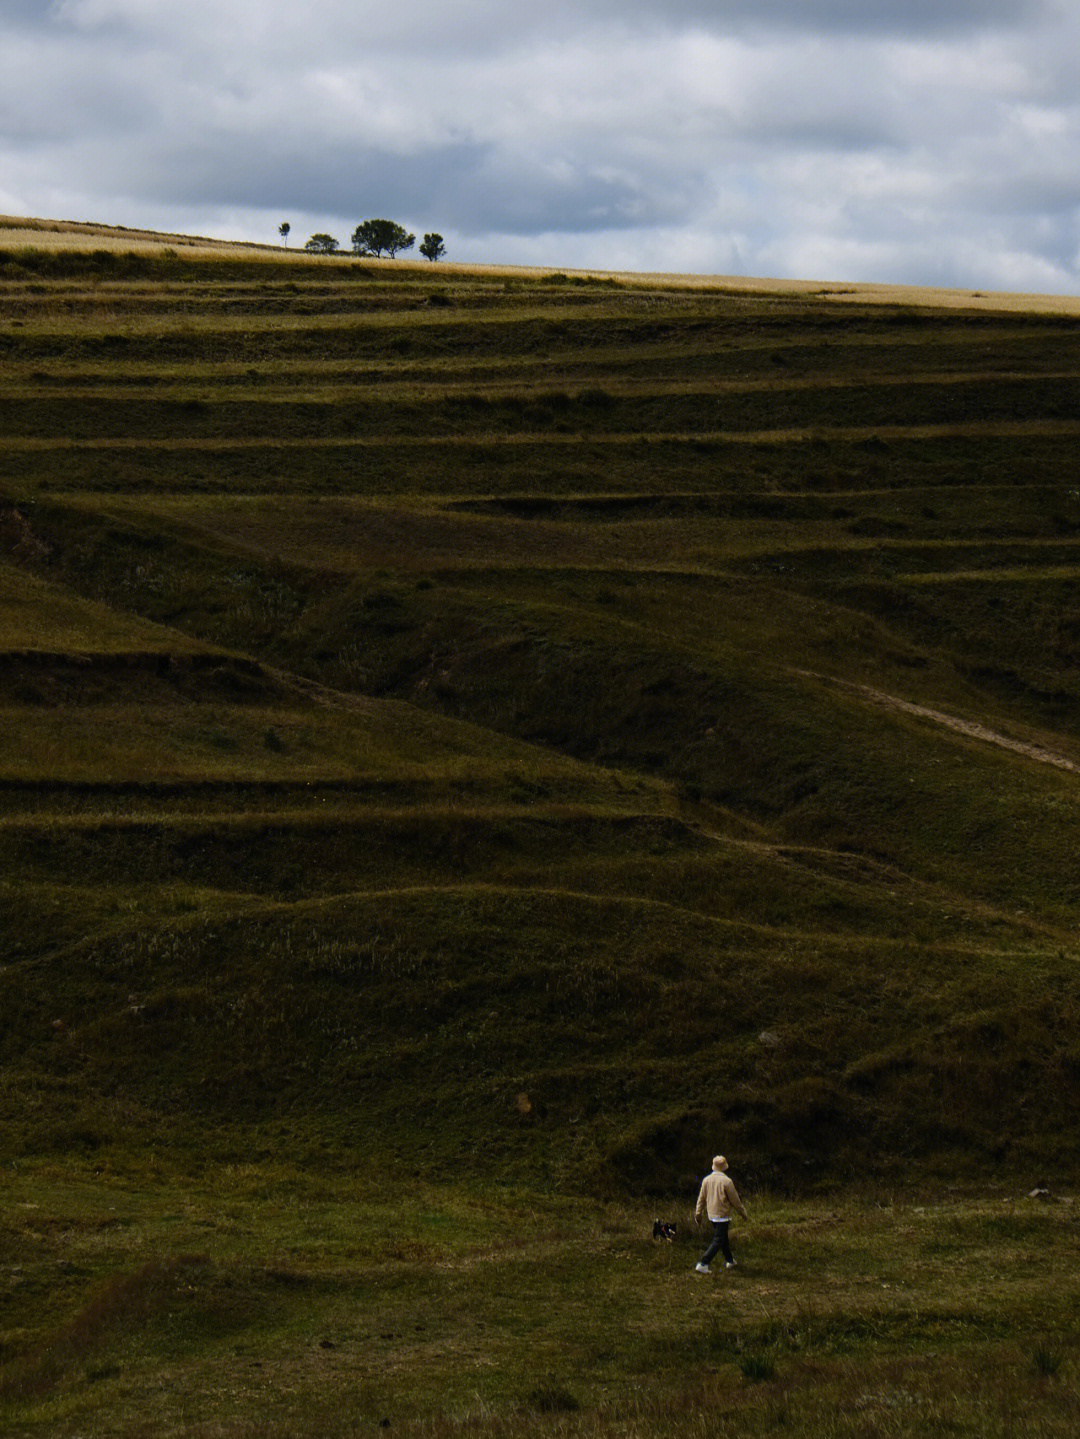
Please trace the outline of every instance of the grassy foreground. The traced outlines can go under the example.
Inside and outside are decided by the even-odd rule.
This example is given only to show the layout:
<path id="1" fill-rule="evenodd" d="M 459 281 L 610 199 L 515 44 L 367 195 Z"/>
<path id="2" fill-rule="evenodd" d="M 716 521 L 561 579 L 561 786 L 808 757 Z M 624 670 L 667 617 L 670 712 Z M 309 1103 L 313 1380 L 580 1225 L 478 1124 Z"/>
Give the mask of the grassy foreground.
<path id="1" fill-rule="evenodd" d="M 382 1428 L 410 1435 L 1070 1435 L 1078 1423 L 1076 1317 L 1080 1296 L 1076 1213 L 1070 1203 L 1045 1203 L 1013 1194 L 1006 1179 L 983 1197 L 895 1201 L 890 1194 L 805 1205 L 762 1198 L 733 1237 L 740 1268 L 703 1278 L 691 1273 L 699 1242 L 682 1207 L 676 1245 L 651 1242 L 651 1208 L 537 1195 L 526 1183 L 473 1190 L 426 1170 L 395 1185 L 358 1177 L 317 1179 L 268 1161 L 200 1174 L 179 1172 L 154 1158 L 129 1175 L 35 1165 L 6 1180 L 2 1239 L 7 1308 L 13 1319 L 36 1319 L 34 1342 L 23 1349 L 18 1329 L 5 1332 L 0 1404 L 6 1432 L 23 1435 L 356 1435 Z"/>
<path id="2" fill-rule="evenodd" d="M 0 1426 L 17 1434 L 355 1434 L 379 1427 L 431 1435 L 1075 1434 L 1076 1209 L 1028 1193 L 1070 1194 L 1079 1179 L 1080 517 L 1080 321 L 1071 308 L 882 295 L 334 261 L 84 229 L 0 229 Z M 716 1150 L 727 1151 L 756 1221 L 737 1235 L 741 1269 L 697 1279 L 688 1207 Z M 652 1245 L 654 1215 L 680 1220 L 679 1244 Z"/>

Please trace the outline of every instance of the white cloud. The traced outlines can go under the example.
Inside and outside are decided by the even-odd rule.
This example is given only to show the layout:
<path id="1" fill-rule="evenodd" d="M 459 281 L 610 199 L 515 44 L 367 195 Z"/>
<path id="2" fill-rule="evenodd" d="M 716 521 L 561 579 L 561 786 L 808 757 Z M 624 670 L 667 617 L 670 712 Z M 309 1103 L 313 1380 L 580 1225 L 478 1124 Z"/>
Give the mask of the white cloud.
<path id="1" fill-rule="evenodd" d="M 1080 182 L 1073 163 L 1080 132 L 1080 13 L 1032 0 L 670 0 L 666 4 L 551 0 L 542 7 L 485 0 L 404 0 L 392 7 L 361 0 L 86 0 L 4 0 L 0 15 L 0 148 L 5 206 L 14 210 L 265 238 L 287 216 L 297 237 L 316 227 L 346 236 L 364 214 L 392 214 L 415 229 L 440 228 L 457 258 L 992 286 L 1006 276 L 1063 290 L 1080 285 Z"/>

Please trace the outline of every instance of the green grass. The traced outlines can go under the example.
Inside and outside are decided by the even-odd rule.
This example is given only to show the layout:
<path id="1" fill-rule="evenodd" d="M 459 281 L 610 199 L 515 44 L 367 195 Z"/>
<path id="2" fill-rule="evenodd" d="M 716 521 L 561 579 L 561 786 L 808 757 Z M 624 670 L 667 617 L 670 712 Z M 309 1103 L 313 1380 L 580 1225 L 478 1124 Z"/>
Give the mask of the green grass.
<path id="1" fill-rule="evenodd" d="M 1080 763 L 1077 435 L 1077 319 L 906 306 L 295 259 L 0 249 L 0 987 L 0 1423 L 16 1434 L 352 1434 L 380 1426 L 416 1435 L 1072 1434 L 1076 1431 L 1073 1208 L 1022 1199 L 1034 1186 L 1068 1190 L 1080 1173 L 1075 767 Z M 736 1235 L 741 1269 L 699 1281 L 689 1215 L 700 1174 L 718 1147 L 729 1153 L 756 1220 Z M 648 1240 L 656 1213 L 680 1220 L 677 1246 Z"/>
<path id="2" fill-rule="evenodd" d="M 123 613 L 112 606 L 83 599 L 15 565 L 0 561 L 0 651 L 46 652 L 59 657 L 66 653 L 88 653 L 117 656 L 135 651 L 149 652 L 151 656 L 176 654 L 184 657 L 202 649 L 185 634 L 172 631 L 164 634 L 159 627 Z M 48 554 L 39 548 L 36 554 L 44 559 Z M 36 550 L 27 547 L 32 558 Z"/>
<path id="3" fill-rule="evenodd" d="M 151 1174 L 36 1165 L 12 1178 L 2 1233 L 14 1316 L 26 1322 L 5 1339 L 0 1393 L 11 1433 L 287 1433 L 352 1434 L 390 1419 L 390 1429 L 417 1435 L 570 1433 L 583 1435 L 737 1433 L 849 1434 L 942 1432 L 1067 1434 L 1075 1420 L 1073 1316 L 1077 1299 L 1070 1213 L 1008 1194 L 914 1205 L 853 1200 L 807 1208 L 763 1199 L 734 1238 L 740 1270 L 703 1279 L 691 1273 L 699 1244 L 682 1205 L 677 1245 L 653 1245 L 650 1208 L 538 1196 L 527 1184 L 491 1193 L 449 1188 L 432 1172 L 310 1177 L 270 1160 L 230 1164 L 208 1177 L 153 1160 Z"/>
<path id="4" fill-rule="evenodd" d="M 427 276 L 338 272 L 147 260 L 106 280 L 52 257 L 41 282 L 13 276 L 6 303 L 23 324 L 8 336 L 11 494 L 5 615 L 10 640 L 4 845 L 38 916 L 97 886 L 111 912 L 169 924 L 179 902 L 219 914 L 255 895 L 294 905 L 316 896 L 428 892 L 424 923 L 466 950 L 470 923 L 455 914 L 455 886 L 555 895 L 645 906 L 647 941 L 671 953 L 673 923 L 704 920 L 672 984 L 675 1009 L 695 1006 L 685 975 L 711 972 L 709 924 L 732 923 L 767 941 L 752 963 L 775 975 L 792 940 L 912 972 L 913 1000 L 870 1036 L 843 1000 L 851 1060 L 786 1059 L 781 1083 L 792 1113 L 875 1114 L 868 1150 L 886 1164 L 905 1083 L 941 1083 L 940 1023 L 968 1050 L 960 998 L 936 999 L 950 960 L 914 961 L 965 944 L 982 986 L 1002 950 L 1055 973 L 1070 1013 L 1072 776 L 902 709 L 914 703 L 1065 759 L 1077 756 L 1069 577 L 1078 524 L 1068 440 L 1075 400 L 1072 320 L 950 315 L 712 294 L 588 290 L 476 277 L 447 281 L 451 305 L 427 308 Z M 648 1029 L 614 1067 L 626 1089 L 604 1143 L 669 1132 L 672 1110 Z M 976 1084 L 962 1123 L 926 1125 L 924 1151 L 982 1150 Z M 757 1011 L 735 1022 L 737 1048 L 777 1024 Z M 987 1093 L 1014 1083 L 1019 1053 L 1000 1052 Z M 1056 1040 L 1030 1062 L 1060 1083 Z M 813 981 L 839 993 L 842 973 L 828 961 Z M 1058 1154 L 1056 1128 L 1032 1152 Z M 668 1140 L 642 1140 L 651 1165 Z M 498 953 L 498 923 L 481 943 Z"/>

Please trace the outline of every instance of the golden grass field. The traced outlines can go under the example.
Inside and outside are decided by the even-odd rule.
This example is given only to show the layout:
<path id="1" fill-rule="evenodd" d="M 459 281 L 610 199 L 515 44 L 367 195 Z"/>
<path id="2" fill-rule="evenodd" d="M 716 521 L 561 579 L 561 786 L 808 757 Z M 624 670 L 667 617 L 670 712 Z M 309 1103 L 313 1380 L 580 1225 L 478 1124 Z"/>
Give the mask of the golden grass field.
<path id="1" fill-rule="evenodd" d="M 1054 315 L 1080 315 L 1080 297 L 828 280 L 800 280 L 668 272 L 637 272 L 567 268 L 555 262 L 549 267 L 458 264 L 451 260 L 438 263 L 441 274 L 501 276 L 536 279 L 556 271 L 568 275 L 664 289 L 718 290 L 739 294 L 799 296 L 860 304 L 907 305 L 939 309 L 982 310 Z M 152 254 L 171 249 L 190 257 L 280 258 L 283 253 L 299 263 L 321 265 L 362 264 L 377 267 L 387 264 L 424 270 L 430 267 L 427 261 L 404 257 L 391 261 L 354 259 L 347 252 L 325 258 L 306 254 L 299 234 L 290 246 L 210 239 L 203 237 L 105 226 L 82 222 L 33 220 L 15 216 L 0 216 L 0 249 L 30 247 L 52 250 L 104 249 Z"/>

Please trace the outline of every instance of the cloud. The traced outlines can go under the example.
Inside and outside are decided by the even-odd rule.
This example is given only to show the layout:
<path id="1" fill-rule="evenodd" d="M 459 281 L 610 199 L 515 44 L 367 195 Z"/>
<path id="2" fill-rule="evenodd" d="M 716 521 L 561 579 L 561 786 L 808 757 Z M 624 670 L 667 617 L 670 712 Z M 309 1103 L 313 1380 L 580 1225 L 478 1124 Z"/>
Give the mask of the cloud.
<path id="1" fill-rule="evenodd" d="M 266 238 L 272 219 L 346 235 L 360 218 L 381 213 L 452 236 L 457 258 L 798 274 L 837 279 L 925 280 L 987 286 L 1006 272 L 1067 289 L 1080 283 L 1080 184 L 1070 166 L 1080 137 L 1080 14 L 1034 0 L 670 0 L 664 5 L 611 0 L 549 0 L 544 6 L 488 0 L 405 0 L 393 7 L 357 0 L 91 0 L 4 0 L 0 18 L 0 164 L 7 204 L 29 212 L 99 218 Z"/>
<path id="2" fill-rule="evenodd" d="M 46 0 L 5 0 L 2 15 L 4 27 L 9 30 L 18 29 L 39 29 L 52 25 L 55 21 L 55 5 Z"/>
<path id="3" fill-rule="evenodd" d="M 343 45 L 363 41 L 380 46 L 389 39 L 414 42 L 421 49 L 435 36 L 456 35 L 472 48 L 486 39 L 497 44 L 540 33 L 555 37 L 597 24 L 616 31 L 700 28 L 715 33 L 770 29 L 790 33 L 887 35 L 949 35 L 977 29 L 1030 26 L 1053 11 L 1049 0 L 722 0 L 547 0 L 543 6 L 503 0 L 458 0 L 433 6 L 428 0 L 399 0 L 393 7 L 364 0 L 311 0 L 303 7 L 286 0 L 228 0 L 218 6 L 195 0 L 178 7 L 173 0 L 55 0 L 42 6 L 37 0 L 4 0 L 15 16 L 42 26 L 72 25 L 83 29 L 121 25 L 144 32 L 171 33 L 209 26 L 211 36 L 224 29 L 264 38 L 275 35 L 335 36 Z"/>

